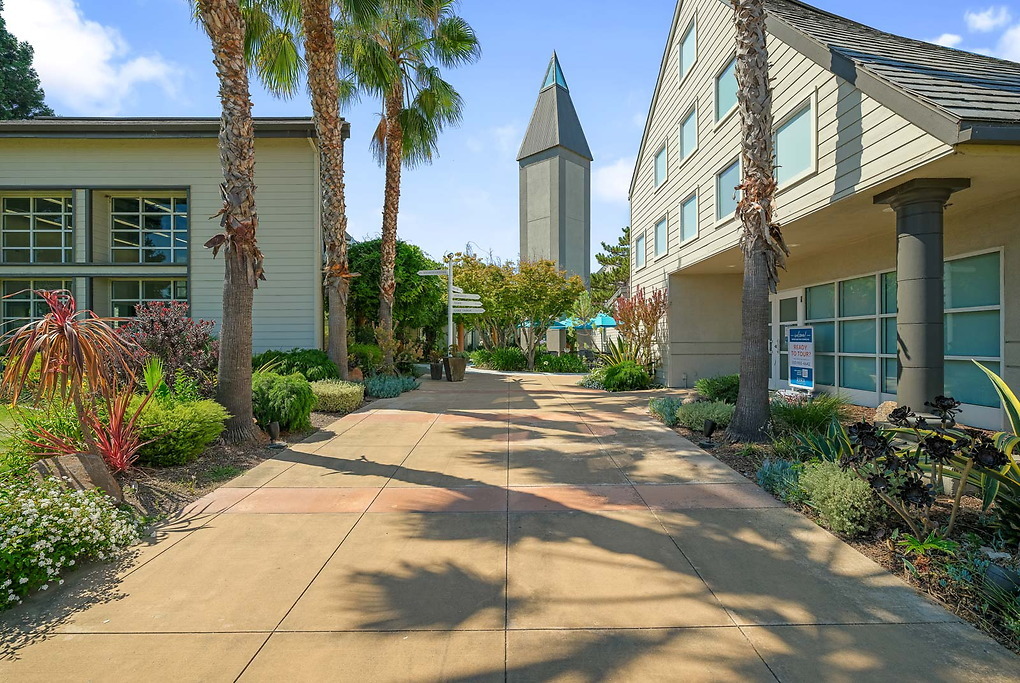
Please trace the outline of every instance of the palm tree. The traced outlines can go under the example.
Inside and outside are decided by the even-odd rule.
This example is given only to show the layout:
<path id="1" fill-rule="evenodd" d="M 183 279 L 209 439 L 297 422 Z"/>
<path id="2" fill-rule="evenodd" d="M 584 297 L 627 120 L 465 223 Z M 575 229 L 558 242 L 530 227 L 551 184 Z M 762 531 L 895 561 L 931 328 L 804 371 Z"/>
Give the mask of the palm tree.
<path id="1" fill-rule="evenodd" d="M 233 443 L 254 441 L 255 433 L 252 405 L 252 313 L 254 294 L 260 280 L 264 280 L 263 256 L 257 244 L 256 233 L 258 221 L 255 204 L 254 168 L 255 164 L 252 106 L 244 54 L 245 26 L 238 0 L 195 0 L 198 17 L 212 43 L 213 60 L 220 84 L 219 93 L 222 107 L 219 147 L 224 180 L 222 187 L 224 205 L 219 214 L 223 232 L 210 239 L 204 246 L 213 249 L 214 257 L 222 248 L 225 265 L 217 399 L 231 414 L 223 437 Z"/>
<path id="2" fill-rule="evenodd" d="M 318 140 L 321 199 L 321 220 L 326 261 L 324 271 L 328 300 L 328 355 L 338 367 L 342 378 L 347 379 L 347 304 L 350 285 L 349 280 L 346 231 L 347 227 L 344 178 L 344 144 L 347 133 L 340 115 L 340 80 L 337 68 L 337 56 L 333 9 L 338 9 L 339 22 L 362 22 L 378 13 L 378 0 L 244 0 L 242 4 L 247 21 L 246 54 L 249 63 L 266 87 L 277 96 L 292 97 L 299 87 L 302 70 L 307 69 L 309 91 Z"/>
<path id="3" fill-rule="evenodd" d="M 743 228 L 740 244 L 744 258 L 744 270 L 742 300 L 742 333 L 740 367 L 740 386 L 735 414 L 729 427 L 729 436 L 736 440 L 758 441 L 763 439 L 769 418 L 769 401 L 768 388 L 770 357 L 768 346 L 769 294 L 777 292 L 778 268 L 783 267 L 789 251 L 779 228 L 772 217 L 775 188 L 774 169 L 772 101 L 766 40 L 766 18 L 763 0 L 733 0 L 736 32 L 738 101 L 742 131 L 742 196 L 737 209 Z"/>
<path id="4" fill-rule="evenodd" d="M 382 228 L 379 320 L 382 332 L 392 336 L 397 230 L 402 166 L 412 167 L 432 160 L 437 151 L 438 136 L 446 125 L 459 123 L 464 103 L 454 87 L 442 78 L 440 70 L 476 61 L 480 55 L 479 43 L 471 26 L 454 12 L 454 0 L 383 0 L 383 11 L 373 20 L 363 25 L 352 23 L 338 27 L 338 46 L 342 61 L 350 66 L 359 90 L 379 99 L 384 107 L 371 144 L 377 160 L 385 166 L 385 184 Z M 387 351 L 386 364 L 392 363 L 391 351 Z M 348 87 L 347 92 L 354 94 L 354 87 Z"/>

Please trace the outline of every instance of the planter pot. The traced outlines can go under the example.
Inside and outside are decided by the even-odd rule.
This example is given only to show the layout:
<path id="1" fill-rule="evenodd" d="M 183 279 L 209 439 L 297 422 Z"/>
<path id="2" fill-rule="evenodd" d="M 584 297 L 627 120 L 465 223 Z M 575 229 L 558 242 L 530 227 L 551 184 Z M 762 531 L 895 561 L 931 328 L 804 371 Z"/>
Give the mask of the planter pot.
<path id="1" fill-rule="evenodd" d="M 280 423 L 277 421 L 272 421 L 267 426 L 267 432 L 270 437 L 273 441 L 277 441 L 280 436 Z"/>
<path id="2" fill-rule="evenodd" d="M 985 574 L 986 581 L 1001 590 L 1008 595 L 1013 596 L 1020 594 L 1020 573 L 1009 568 L 1005 568 L 991 563 L 987 568 Z"/>
<path id="3" fill-rule="evenodd" d="M 447 381 L 456 382 L 463 381 L 467 364 L 467 359 L 459 357 L 446 357 L 443 361 Z"/>
<path id="4" fill-rule="evenodd" d="M 432 380 L 442 380 L 444 375 L 444 362 L 434 362 L 430 364 L 430 371 Z"/>

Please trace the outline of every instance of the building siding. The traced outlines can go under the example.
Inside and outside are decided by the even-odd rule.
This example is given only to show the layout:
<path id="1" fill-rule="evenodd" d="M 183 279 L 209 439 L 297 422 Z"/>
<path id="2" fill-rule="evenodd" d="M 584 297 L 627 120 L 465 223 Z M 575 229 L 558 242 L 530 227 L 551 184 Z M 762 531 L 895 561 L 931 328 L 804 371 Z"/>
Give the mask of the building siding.
<path id="1" fill-rule="evenodd" d="M 48 187 L 93 188 L 98 190 L 162 188 L 187 190 L 190 195 L 190 252 L 189 256 L 190 296 L 193 317 L 221 321 L 223 262 L 201 246 L 219 230 L 219 221 L 210 219 L 222 206 L 219 188 L 222 178 L 215 138 L 179 139 L 20 139 L 0 139 L 0 187 Z M 256 203 L 260 221 L 258 236 L 264 254 L 267 279 L 255 293 L 254 348 L 320 347 L 322 334 L 321 279 L 321 250 L 318 219 L 316 152 L 305 138 L 259 138 L 256 142 Z M 92 205 L 96 234 L 96 262 L 108 262 L 107 246 L 102 236 L 107 209 L 97 196 Z M 78 201 L 76 230 L 84 230 L 87 209 Z"/>

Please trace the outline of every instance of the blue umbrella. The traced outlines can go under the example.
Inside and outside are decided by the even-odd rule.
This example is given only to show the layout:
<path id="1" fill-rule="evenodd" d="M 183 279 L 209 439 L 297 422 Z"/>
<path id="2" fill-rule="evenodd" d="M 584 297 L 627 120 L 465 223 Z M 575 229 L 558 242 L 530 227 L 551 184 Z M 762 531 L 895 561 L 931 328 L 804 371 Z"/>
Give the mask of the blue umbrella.
<path id="1" fill-rule="evenodd" d="M 615 319 L 605 313 L 600 313 L 591 320 L 590 325 L 597 328 L 610 328 L 618 326 Z"/>

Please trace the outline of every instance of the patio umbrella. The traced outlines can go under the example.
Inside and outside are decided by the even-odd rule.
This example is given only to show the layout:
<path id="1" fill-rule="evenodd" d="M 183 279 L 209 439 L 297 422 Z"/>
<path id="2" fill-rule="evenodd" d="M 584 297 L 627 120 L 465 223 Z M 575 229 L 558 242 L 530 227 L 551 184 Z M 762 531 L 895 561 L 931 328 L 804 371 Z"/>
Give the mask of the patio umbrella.
<path id="1" fill-rule="evenodd" d="M 591 326 L 597 328 L 610 328 L 618 326 L 616 322 L 612 317 L 605 313 L 600 313 L 592 319 L 590 323 Z"/>

